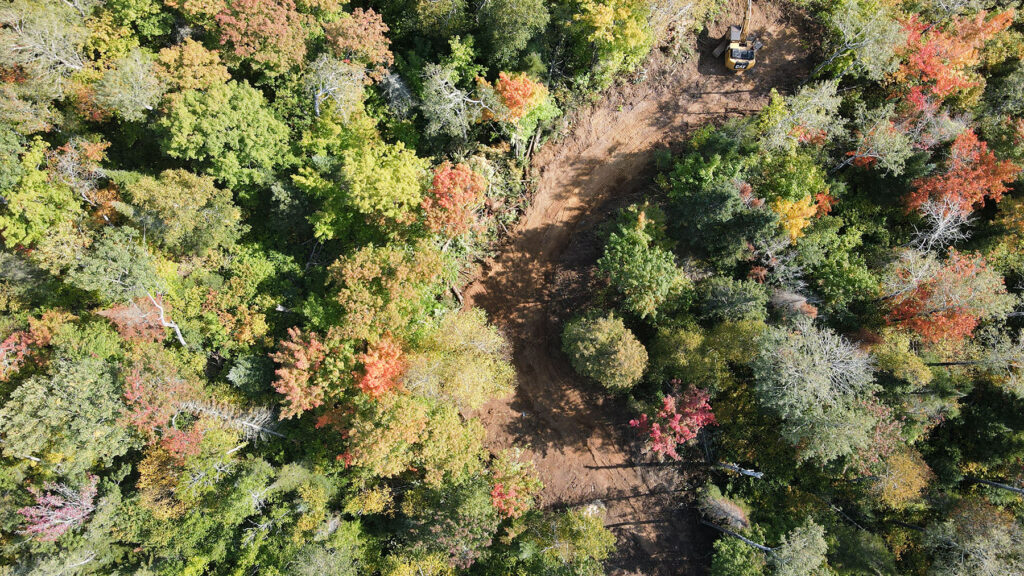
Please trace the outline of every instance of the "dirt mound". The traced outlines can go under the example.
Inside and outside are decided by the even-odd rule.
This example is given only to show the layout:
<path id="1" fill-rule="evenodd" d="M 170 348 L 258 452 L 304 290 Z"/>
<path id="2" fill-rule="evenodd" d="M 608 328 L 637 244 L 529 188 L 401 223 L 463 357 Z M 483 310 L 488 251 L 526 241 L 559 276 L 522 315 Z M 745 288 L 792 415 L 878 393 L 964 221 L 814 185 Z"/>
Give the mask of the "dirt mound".
<path id="1" fill-rule="evenodd" d="M 593 265 L 601 249 L 593 228 L 616 206 L 626 204 L 651 184 L 653 154 L 683 139 L 692 128 L 730 116 L 755 112 L 765 104 L 771 87 L 787 93 L 808 73 L 810 47 L 803 18 L 772 5 L 756 4 L 750 27 L 765 44 L 754 70 L 735 76 L 710 54 L 730 22 L 739 24 L 746 2 L 731 0 L 724 19 L 698 41 L 698 54 L 682 65 L 657 49 L 646 63 L 642 81 L 615 87 L 598 103 L 574 114 L 566 137 L 539 150 L 533 164 L 538 183 L 534 201 L 497 257 L 485 263 L 481 277 L 464 291 L 466 305 L 480 305 L 513 341 L 519 388 L 514 396 L 487 404 L 477 413 L 488 431 L 487 444 L 492 450 L 525 444 L 544 481 L 543 505 L 557 507 L 602 500 L 608 508 L 607 522 L 619 536 L 619 551 L 609 567 L 612 574 L 703 574 L 707 568 L 711 535 L 701 528 L 693 511 L 685 506 L 686 480 L 671 468 L 634 464 L 635 441 L 626 424 L 630 416 L 624 405 L 598 392 L 574 374 L 560 350 L 560 328 L 563 320 L 585 302 L 594 282 Z"/>

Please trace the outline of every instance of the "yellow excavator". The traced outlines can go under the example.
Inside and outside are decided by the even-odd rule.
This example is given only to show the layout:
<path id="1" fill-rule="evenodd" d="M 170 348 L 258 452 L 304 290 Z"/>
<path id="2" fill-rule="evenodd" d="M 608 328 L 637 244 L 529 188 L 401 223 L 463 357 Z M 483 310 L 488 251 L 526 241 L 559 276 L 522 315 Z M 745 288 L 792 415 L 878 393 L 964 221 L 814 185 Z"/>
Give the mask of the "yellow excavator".
<path id="1" fill-rule="evenodd" d="M 725 52 L 725 64 L 728 69 L 740 74 L 755 66 L 757 51 L 763 47 L 763 43 L 748 36 L 748 28 L 752 10 L 752 0 L 748 0 L 748 6 L 743 20 L 742 27 L 731 25 L 727 36 L 713 52 L 715 58 L 721 57 Z"/>

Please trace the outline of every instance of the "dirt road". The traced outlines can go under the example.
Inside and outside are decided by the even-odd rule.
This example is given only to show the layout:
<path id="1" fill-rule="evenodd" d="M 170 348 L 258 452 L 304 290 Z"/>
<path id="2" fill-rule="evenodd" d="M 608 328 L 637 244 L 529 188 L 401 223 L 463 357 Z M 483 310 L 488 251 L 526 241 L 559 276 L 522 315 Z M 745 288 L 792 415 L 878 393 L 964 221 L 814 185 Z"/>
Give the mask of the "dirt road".
<path id="1" fill-rule="evenodd" d="M 711 536 L 701 529 L 695 514 L 685 506 L 686 481 L 665 467 L 633 466 L 635 441 L 626 424 L 632 415 L 621 405 L 580 380 L 572 371 L 559 347 L 560 324 L 585 301 L 593 282 L 592 269 L 600 248 L 592 230 L 616 201 L 635 196 L 651 184 L 651 161 L 655 152 L 683 139 L 692 128 L 732 115 L 752 113 L 764 105 L 771 87 L 786 92 L 808 73 L 810 48 L 801 42 L 802 18 L 783 13 L 777 6 L 756 3 L 751 27 L 767 45 L 759 54 L 757 68 L 740 77 L 730 74 L 710 53 L 716 42 L 705 37 L 698 43 L 699 54 L 683 65 L 656 50 L 647 63 L 645 80 L 612 89 L 599 103 L 575 113 L 568 135 L 538 151 L 533 166 L 539 180 L 534 200 L 497 257 L 486 263 L 480 278 L 465 290 L 466 304 L 482 306 L 514 343 L 514 361 L 519 375 L 516 395 L 489 403 L 477 413 L 487 430 L 491 450 L 525 444 L 545 484 L 544 506 L 563 506 L 602 500 L 608 508 L 606 523 L 618 534 L 619 550 L 608 566 L 611 574 L 703 574 L 709 561 Z M 730 17 L 710 29 L 710 38 L 722 38 Z M 745 3 L 734 0 L 724 14 L 742 14 Z"/>

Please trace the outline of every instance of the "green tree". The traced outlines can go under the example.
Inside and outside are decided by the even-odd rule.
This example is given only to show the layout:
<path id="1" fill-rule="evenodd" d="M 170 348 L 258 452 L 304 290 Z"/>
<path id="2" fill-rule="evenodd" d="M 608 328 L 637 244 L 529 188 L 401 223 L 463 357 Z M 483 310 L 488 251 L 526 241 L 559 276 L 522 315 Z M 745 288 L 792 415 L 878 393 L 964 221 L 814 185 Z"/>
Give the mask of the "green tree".
<path id="1" fill-rule="evenodd" d="M 831 50 L 831 55 L 820 63 L 815 72 L 829 68 L 835 68 L 841 73 L 849 69 L 857 70 L 869 79 L 880 80 L 887 74 L 894 71 L 899 63 L 895 51 L 905 44 L 905 33 L 887 3 L 874 0 L 844 0 L 834 5 L 827 18 L 830 35 L 828 46 Z"/>
<path id="2" fill-rule="evenodd" d="M 19 163 L 10 167 L 9 172 L 13 187 L 3 190 L 4 205 L 0 212 L 0 230 L 5 245 L 9 248 L 20 246 L 30 247 L 43 239 L 47 232 L 56 227 L 62 222 L 71 219 L 80 208 L 70 188 L 60 183 L 51 181 L 45 167 L 46 143 L 37 137 L 23 153 Z"/>
<path id="3" fill-rule="evenodd" d="M 511 346 L 496 328 L 488 324 L 483 310 L 474 308 L 468 311 L 452 312 L 445 316 L 436 329 L 417 345 L 417 351 L 410 355 L 402 380 L 406 388 L 415 393 L 428 397 L 438 397 L 452 402 L 461 408 L 476 409 L 490 399 L 508 394 L 512 389 L 515 372 L 511 362 Z"/>
<path id="4" fill-rule="evenodd" d="M 714 554 L 711 565 L 710 576 L 763 576 L 766 563 L 764 554 L 739 540 L 734 538 L 722 537 L 716 540 L 714 544 Z"/>
<path id="5" fill-rule="evenodd" d="M 615 537 L 604 525 L 605 510 L 595 504 L 583 508 L 570 510 L 550 516 L 536 515 L 529 518 L 521 546 L 520 556 L 529 574 L 551 574 L 557 576 L 598 576 L 606 573 L 602 564 L 615 549 Z"/>
<path id="6" fill-rule="evenodd" d="M 411 218 L 411 213 L 422 201 L 428 179 L 429 160 L 418 157 L 414 151 L 406 148 L 402 143 L 392 144 L 381 143 L 347 150 L 342 155 L 341 177 L 344 183 L 347 202 L 357 211 L 373 220 L 408 222 Z"/>
<path id="7" fill-rule="evenodd" d="M 780 546 L 773 550 L 771 559 L 774 576 L 825 576 L 831 572 L 828 568 L 826 556 L 828 549 L 824 528 L 808 517 L 801 525 L 795 528 L 783 537 Z"/>
<path id="8" fill-rule="evenodd" d="M 485 49 L 484 53 L 493 68 L 505 69 L 514 64 L 533 38 L 545 29 L 549 21 L 550 17 L 546 4 L 541 0 L 489 0 L 480 7 L 479 15 Z"/>
<path id="9" fill-rule="evenodd" d="M 613 287 L 624 296 L 624 308 L 642 318 L 657 319 L 659 308 L 684 294 L 692 287 L 685 275 L 675 264 L 675 259 L 672 253 L 652 244 L 652 238 L 644 229 L 644 218 L 635 226 L 624 226 L 610 236 L 603 255 L 597 266 L 609 279 Z"/>
<path id="10" fill-rule="evenodd" d="M 757 356 L 752 363 L 758 397 L 762 404 L 783 419 L 782 435 L 800 449 L 800 460 L 812 459 L 824 463 L 867 447 L 869 434 L 875 421 L 864 409 L 863 402 L 871 397 L 875 388 L 868 356 L 841 336 L 828 329 L 817 328 L 806 318 L 793 327 L 771 327 L 764 333 Z"/>
<path id="11" fill-rule="evenodd" d="M 642 62 L 653 45 L 654 39 L 648 24 L 649 4 L 641 0 L 581 0 L 578 4 L 578 11 L 573 17 L 572 29 L 576 37 L 577 49 L 582 62 L 588 67 L 594 59 L 594 88 L 602 89 L 610 84 L 617 74 L 632 70 Z"/>
<path id="12" fill-rule="evenodd" d="M 105 304 L 117 304 L 124 303 L 159 292 L 161 283 L 156 274 L 154 259 L 143 243 L 137 231 L 124 227 L 107 227 L 94 245 L 69 273 L 68 282 L 83 290 L 97 293 Z"/>
<path id="13" fill-rule="evenodd" d="M 111 365 L 98 358 L 85 357 L 75 361 L 58 360 L 53 367 L 53 376 L 38 375 L 31 377 L 19 386 L 0 410 L 0 432 L 4 457 L 42 461 L 51 471 L 70 477 L 78 476 L 98 466 L 111 466 L 117 457 L 126 453 L 133 444 L 129 433 L 120 423 L 123 406 L 120 395 L 120 388 Z"/>
<path id="14" fill-rule="evenodd" d="M 700 285 L 698 291 L 701 301 L 700 305 L 701 315 L 715 321 L 724 321 L 750 319 L 764 321 L 766 317 L 766 308 L 768 300 L 768 291 L 764 285 L 750 280 L 735 280 L 729 277 L 715 276 L 703 281 Z"/>
<path id="15" fill-rule="evenodd" d="M 195 175 L 183 170 L 166 170 L 156 178 L 145 176 L 124 179 L 123 194 L 130 204 L 122 207 L 123 212 L 142 229 L 147 237 L 152 238 L 164 248 L 178 255 L 195 254 L 201 256 L 214 249 L 233 247 L 241 232 L 240 211 L 233 203 L 231 192 L 214 186 L 213 178 Z"/>
<path id="16" fill-rule="evenodd" d="M 567 354 L 574 369 L 580 374 L 597 382 L 611 391 L 626 391 L 638 382 L 643 375 L 648 359 L 646 349 L 625 326 L 620 318 L 610 314 L 606 316 L 585 316 L 567 323 L 562 334 L 563 351 Z"/>
<path id="17" fill-rule="evenodd" d="M 230 81 L 225 84 L 216 84 L 204 91 L 188 90 L 172 100 L 168 113 L 157 123 L 165 132 L 164 147 L 170 157 L 194 161 L 204 172 L 218 179 L 230 188 L 247 188 L 267 181 L 271 171 L 282 163 L 286 152 L 287 127 L 267 109 L 263 95 L 247 84 Z"/>
<path id="18" fill-rule="evenodd" d="M 1021 541 L 1024 530 L 1019 523 L 1007 512 L 978 499 L 971 499 L 960 504 L 949 516 L 928 527 L 925 533 L 924 544 L 934 557 L 930 574 L 937 576 L 997 576 L 1022 573 L 1024 569 L 1024 546 Z"/>

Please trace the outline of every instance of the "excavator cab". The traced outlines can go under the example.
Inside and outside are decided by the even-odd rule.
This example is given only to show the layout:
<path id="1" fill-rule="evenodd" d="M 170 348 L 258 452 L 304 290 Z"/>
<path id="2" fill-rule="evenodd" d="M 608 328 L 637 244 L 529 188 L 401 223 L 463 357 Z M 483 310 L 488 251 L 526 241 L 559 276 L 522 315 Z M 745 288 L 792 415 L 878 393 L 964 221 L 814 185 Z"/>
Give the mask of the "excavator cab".
<path id="1" fill-rule="evenodd" d="M 747 36 L 749 21 L 752 10 L 752 0 L 748 0 L 748 6 L 744 18 L 742 27 L 730 26 L 728 35 L 716 49 L 714 53 L 715 58 L 720 57 L 725 53 L 725 64 L 728 69 L 738 73 L 742 73 L 756 65 L 756 53 L 764 44 Z"/>

